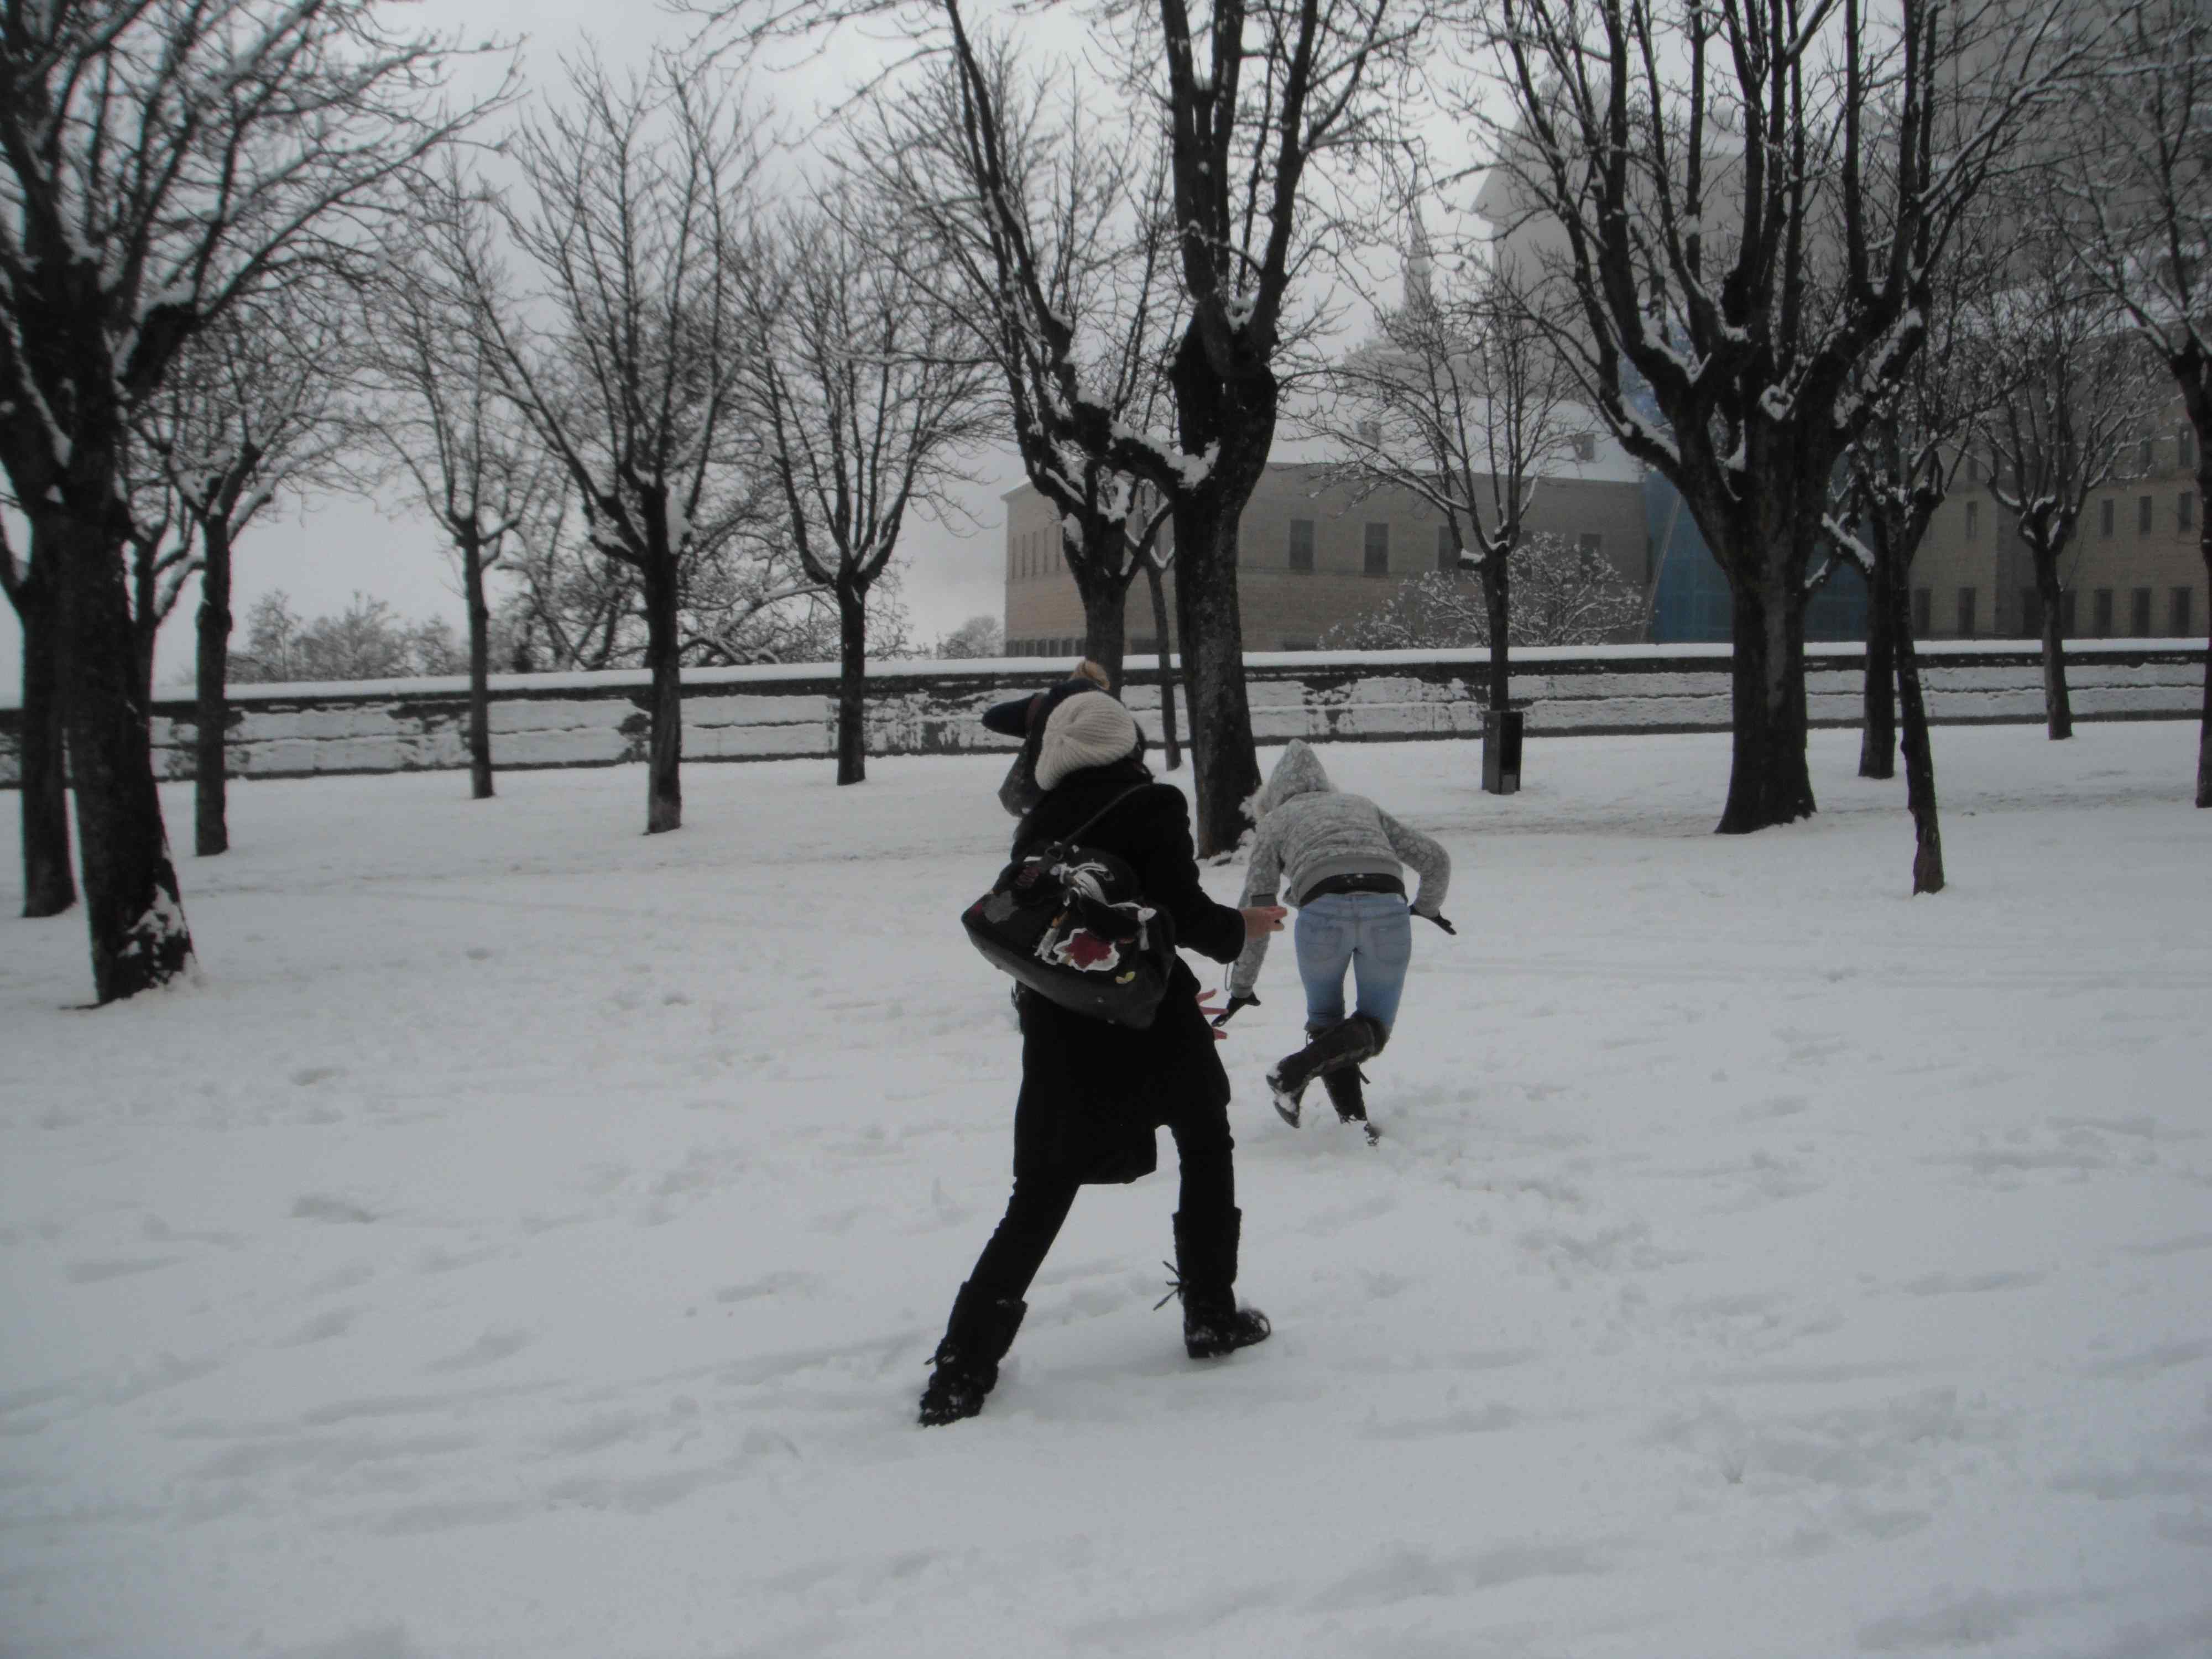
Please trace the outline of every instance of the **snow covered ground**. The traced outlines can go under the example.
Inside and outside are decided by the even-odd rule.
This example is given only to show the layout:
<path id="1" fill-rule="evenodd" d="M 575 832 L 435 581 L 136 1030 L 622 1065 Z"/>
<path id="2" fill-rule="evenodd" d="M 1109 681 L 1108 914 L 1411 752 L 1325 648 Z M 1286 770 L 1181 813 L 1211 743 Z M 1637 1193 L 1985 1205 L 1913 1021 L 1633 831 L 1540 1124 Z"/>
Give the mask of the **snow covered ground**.
<path id="1" fill-rule="evenodd" d="M 483 805 L 452 775 L 243 785 L 234 793 L 234 853 L 183 865 L 206 985 L 90 1013 L 81 917 L 21 922 L 11 803 L 0 867 L 0 1654 L 177 1659 L 694 1659 L 1090 1655 L 1689 1659 L 1842 1655 L 2202 1656 L 2212 1648 L 2212 816 L 2189 807 L 2191 726 L 1939 732 L 1952 891 L 1911 901 L 1902 787 L 1853 779 L 1854 733 L 1814 735 L 1818 819 L 1748 839 L 1716 838 L 1725 737 L 1534 743 L 1524 793 L 1484 798 L 1468 745 L 1334 747 L 1328 764 L 1452 848 L 1457 940 L 1423 928 L 1398 1040 L 1371 1071 L 1380 1149 L 1329 1123 L 1282 1127 L 1257 1081 L 1299 1024 L 1287 949 L 1231 1033 L 1248 1298 L 1273 1316 L 1274 1340 L 1212 1366 L 1188 1363 L 1160 1295 L 1174 1176 L 1083 1195 L 998 1392 L 978 1420 L 924 1432 L 911 1413 L 946 1305 L 1004 1201 L 1016 1052 L 1002 984 L 962 940 L 955 913 L 996 866 L 995 758 L 878 761 L 865 788 L 836 791 L 826 763 L 691 769 L 684 831 L 647 840 L 637 770 L 511 775 Z"/>

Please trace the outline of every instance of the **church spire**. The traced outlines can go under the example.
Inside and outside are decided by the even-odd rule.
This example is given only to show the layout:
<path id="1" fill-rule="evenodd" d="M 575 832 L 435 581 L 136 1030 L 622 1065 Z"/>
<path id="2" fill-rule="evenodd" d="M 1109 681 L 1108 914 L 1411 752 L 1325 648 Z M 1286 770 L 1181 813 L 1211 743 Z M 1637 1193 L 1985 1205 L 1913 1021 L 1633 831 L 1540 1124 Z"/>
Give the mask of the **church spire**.
<path id="1" fill-rule="evenodd" d="M 1409 309 L 1430 313 L 1436 307 L 1433 289 L 1434 255 L 1418 201 L 1407 202 L 1408 236 L 1403 274 L 1403 304 Z"/>

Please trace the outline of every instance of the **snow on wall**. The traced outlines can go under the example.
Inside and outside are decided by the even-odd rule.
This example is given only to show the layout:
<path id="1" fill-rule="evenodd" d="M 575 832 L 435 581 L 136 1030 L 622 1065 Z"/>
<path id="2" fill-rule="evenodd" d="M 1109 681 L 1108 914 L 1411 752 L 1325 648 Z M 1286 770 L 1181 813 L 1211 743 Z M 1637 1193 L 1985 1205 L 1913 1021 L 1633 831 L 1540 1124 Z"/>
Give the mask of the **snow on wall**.
<path id="1" fill-rule="evenodd" d="M 466 684 L 446 679 L 234 689 L 228 744 L 234 776 L 267 777 L 465 769 Z M 1252 654 L 1246 659 L 1254 732 L 1261 743 L 1469 737 L 1480 732 L 1486 653 L 1478 651 Z M 1729 660 L 1726 647 L 1607 647 L 1516 652 L 1514 690 L 1531 735 L 1727 729 L 1729 715 Z M 492 713 L 494 763 L 505 769 L 616 764 L 644 759 L 648 684 L 641 672 L 494 677 Z M 811 666 L 690 672 L 684 677 L 684 759 L 702 762 L 827 757 L 834 752 L 835 673 Z M 883 665 L 870 673 L 868 748 L 874 754 L 957 753 L 1012 746 L 981 727 L 978 716 L 991 703 L 1050 684 L 1069 667 L 1058 658 Z M 2200 710 L 2206 647 L 2180 641 L 2104 641 L 2069 646 L 2069 681 L 2076 719 L 2189 718 Z M 2043 714 L 2039 661 L 2034 650 L 2009 642 L 1923 645 L 1931 717 L 1939 723 L 2039 721 Z M 1843 645 L 1808 650 L 1808 708 L 1815 725 L 1850 726 L 1860 718 L 1860 648 Z M 151 732 L 160 776 L 189 778 L 195 725 L 189 700 L 157 702 Z M 1148 665 L 1133 669 L 1126 699 L 1152 741 L 1162 738 L 1158 681 Z M 0 787 L 17 782 L 17 709 L 0 705 Z"/>

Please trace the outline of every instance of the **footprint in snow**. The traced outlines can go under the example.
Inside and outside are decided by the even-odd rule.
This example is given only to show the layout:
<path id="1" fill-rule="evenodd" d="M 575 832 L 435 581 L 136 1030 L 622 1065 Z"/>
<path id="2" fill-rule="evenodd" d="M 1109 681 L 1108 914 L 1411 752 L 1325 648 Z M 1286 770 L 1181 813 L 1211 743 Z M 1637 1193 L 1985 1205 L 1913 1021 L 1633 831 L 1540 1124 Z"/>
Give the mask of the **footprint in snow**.
<path id="1" fill-rule="evenodd" d="M 182 1256 L 170 1256 L 89 1260 L 70 1264 L 64 1270 L 64 1279 L 71 1284 L 84 1285 L 155 1271 L 182 1261 Z"/>
<path id="2" fill-rule="evenodd" d="M 488 1330 L 467 1348 L 424 1366 L 425 1370 L 435 1373 L 447 1373 L 475 1369 L 502 1361 L 522 1350 L 533 1340 L 530 1334 L 515 1329 Z"/>
<path id="3" fill-rule="evenodd" d="M 297 1199 L 290 1212 L 293 1218 L 336 1223 L 368 1224 L 376 1219 L 373 1212 L 353 1201 L 329 1194 L 309 1194 Z"/>

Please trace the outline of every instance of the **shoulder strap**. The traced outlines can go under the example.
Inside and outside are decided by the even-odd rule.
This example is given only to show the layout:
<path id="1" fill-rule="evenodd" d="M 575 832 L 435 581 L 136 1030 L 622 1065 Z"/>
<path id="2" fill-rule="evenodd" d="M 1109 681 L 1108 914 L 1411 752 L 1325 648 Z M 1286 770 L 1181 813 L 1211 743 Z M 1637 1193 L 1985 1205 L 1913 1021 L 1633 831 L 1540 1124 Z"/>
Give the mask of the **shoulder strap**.
<path id="1" fill-rule="evenodd" d="M 1118 795 L 1073 831 L 1055 839 L 1064 843 L 1076 843 L 1098 823 L 1121 805 L 1137 793 L 1152 786 L 1151 780 L 1139 784 Z"/>

